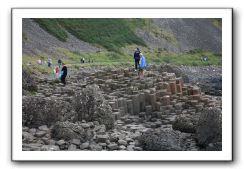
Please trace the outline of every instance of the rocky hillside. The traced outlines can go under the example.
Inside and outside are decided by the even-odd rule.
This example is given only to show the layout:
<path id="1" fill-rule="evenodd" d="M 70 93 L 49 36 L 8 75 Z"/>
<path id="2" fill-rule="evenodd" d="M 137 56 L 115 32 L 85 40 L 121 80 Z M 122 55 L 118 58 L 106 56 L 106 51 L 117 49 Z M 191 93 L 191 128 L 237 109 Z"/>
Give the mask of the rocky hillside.
<path id="1" fill-rule="evenodd" d="M 148 33 L 148 31 L 138 30 L 137 35 L 142 38 L 146 42 L 149 47 L 154 48 L 160 48 L 165 49 L 169 51 L 176 52 L 180 52 L 187 51 L 195 49 L 204 49 L 216 53 L 222 53 L 222 33 L 222 29 L 213 24 L 213 21 L 209 19 L 194 19 L 190 18 L 180 19 L 166 19 L 156 18 L 158 19 L 153 19 L 153 23 L 158 27 L 158 36 L 152 33 Z M 172 36 L 176 40 L 168 40 L 164 36 L 160 37 L 161 34 L 167 34 Z"/>
<path id="2" fill-rule="evenodd" d="M 22 43 L 23 47 L 23 54 L 26 55 L 37 55 L 41 53 L 45 53 L 54 56 L 56 56 L 62 54 L 58 52 L 57 49 L 62 48 L 69 49 L 67 50 L 74 51 L 96 52 L 101 49 L 94 46 L 90 44 L 80 40 L 71 34 L 67 32 L 68 34 L 68 38 L 66 42 L 61 41 L 56 38 L 43 29 L 35 22 L 31 19 L 23 19 L 23 26 L 22 24 L 23 30 L 23 39 Z"/>
<path id="3" fill-rule="evenodd" d="M 57 49 L 64 48 L 71 51 L 88 52 L 93 52 L 111 50 L 116 50 L 119 48 L 134 44 L 138 46 L 144 46 L 151 50 L 162 50 L 172 52 L 183 52 L 196 49 L 200 49 L 207 50 L 214 53 L 221 53 L 222 37 L 221 39 L 222 34 L 221 25 L 217 25 L 210 19 L 153 19 L 149 20 L 147 19 L 136 21 L 129 19 L 125 19 L 120 22 L 110 20 L 111 25 L 107 28 L 104 25 L 104 31 L 101 30 L 103 24 L 102 21 L 98 23 L 97 22 L 86 25 L 86 28 L 76 28 L 72 27 L 72 22 L 73 24 L 77 21 L 71 22 L 66 20 L 55 21 L 57 28 L 51 27 L 55 30 L 50 30 L 42 24 L 32 19 L 25 18 L 27 19 L 23 19 L 23 55 L 36 55 L 43 53 L 54 56 L 59 56 L 63 54 Z M 59 38 L 60 32 L 64 34 L 65 39 L 63 40 Z M 92 30 L 89 32 L 82 32 L 82 29 Z M 118 30 L 118 27 L 123 27 L 123 30 Z M 89 37 L 89 35 L 94 37 L 93 39 Z M 94 38 L 99 36 L 98 40 Z M 80 21 L 80 25 L 84 24 Z M 114 36 L 121 34 L 121 36 Z"/>

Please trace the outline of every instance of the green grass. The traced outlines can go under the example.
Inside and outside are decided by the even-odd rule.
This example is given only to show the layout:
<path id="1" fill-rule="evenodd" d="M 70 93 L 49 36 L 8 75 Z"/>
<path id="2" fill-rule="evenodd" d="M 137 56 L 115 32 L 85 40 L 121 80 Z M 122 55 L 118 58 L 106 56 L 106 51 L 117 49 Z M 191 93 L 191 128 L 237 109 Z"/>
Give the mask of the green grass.
<path id="1" fill-rule="evenodd" d="M 73 51 L 69 51 L 68 49 L 58 48 L 58 53 L 66 56 L 62 60 L 68 67 L 70 71 L 78 70 L 82 67 L 98 67 L 102 66 L 109 67 L 126 67 L 130 68 L 135 66 L 134 65 L 133 53 L 127 54 L 119 54 L 115 52 L 105 51 L 104 52 L 92 53 Z M 147 64 L 157 64 L 168 63 L 176 65 L 201 66 L 215 65 L 220 66 L 222 65 L 222 59 L 221 55 L 198 49 L 182 53 L 171 53 L 163 50 L 159 52 L 158 50 L 151 51 L 141 48 L 145 57 L 146 57 Z M 31 72 L 37 75 L 46 75 L 51 77 L 54 76 L 53 70 L 55 65 L 50 68 L 46 64 L 40 65 L 37 64 L 37 60 L 40 59 L 47 61 L 48 56 L 40 52 L 38 56 L 31 56 L 25 55 L 23 56 L 22 65 L 23 69 Z M 200 59 L 204 56 L 208 56 L 208 61 L 203 61 Z M 83 64 L 80 63 L 80 59 L 84 57 L 86 62 L 87 63 Z M 133 51 L 134 45 L 130 46 Z M 91 61 L 88 63 L 89 59 Z"/>
<path id="2" fill-rule="evenodd" d="M 22 68 L 37 75 L 42 74 L 47 75 L 51 75 L 55 74 L 53 72 L 54 67 L 49 67 L 48 68 L 47 63 L 45 63 L 41 65 L 37 64 L 37 60 L 40 59 L 45 60 L 43 61 L 47 61 L 47 56 L 43 55 L 35 56 L 36 57 L 25 55 L 22 58 Z"/>
<path id="3" fill-rule="evenodd" d="M 222 18 L 211 18 L 211 21 L 214 26 L 220 29 L 222 29 Z"/>
<path id="4" fill-rule="evenodd" d="M 149 63 L 169 63 L 177 65 L 199 66 L 216 65 L 221 66 L 222 64 L 222 57 L 217 54 L 215 54 L 211 52 L 206 51 L 196 52 L 188 52 L 176 54 L 177 53 L 170 53 L 165 51 L 160 53 L 148 54 L 148 55 L 147 59 Z M 201 57 L 206 56 L 208 57 L 208 61 L 202 61 Z"/>
<path id="5" fill-rule="evenodd" d="M 133 30 L 137 26 L 143 25 L 143 20 L 139 20 L 135 22 L 128 19 L 122 19 L 100 18 L 86 18 L 80 19 L 74 18 L 64 19 L 66 18 L 54 19 L 43 18 L 41 19 L 34 19 L 41 27 L 54 36 L 63 41 L 66 41 L 68 37 L 67 33 L 64 31 L 67 31 L 79 39 L 92 44 L 103 47 L 110 51 L 120 52 L 120 48 L 131 44 L 135 44 L 143 46 L 147 46 L 143 40 L 136 36 Z"/>
<path id="6" fill-rule="evenodd" d="M 34 21 L 38 23 L 41 27 L 49 33 L 56 37 L 57 38 L 61 41 L 66 41 L 68 37 L 67 33 L 66 33 L 64 28 L 60 25 L 56 19 L 52 19 L 50 18 L 48 19 L 44 18 L 40 18 L 38 19 L 34 19 Z"/>

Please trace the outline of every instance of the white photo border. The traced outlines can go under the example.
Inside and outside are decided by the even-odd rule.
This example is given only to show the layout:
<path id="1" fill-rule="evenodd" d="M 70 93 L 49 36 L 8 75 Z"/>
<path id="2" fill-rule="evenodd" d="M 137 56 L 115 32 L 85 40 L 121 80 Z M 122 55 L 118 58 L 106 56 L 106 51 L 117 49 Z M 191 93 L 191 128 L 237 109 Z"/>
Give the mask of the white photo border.
<path id="1" fill-rule="evenodd" d="M 167 8 L 69 8 L 65 9 L 61 8 L 12 8 L 12 42 L 11 46 L 12 60 L 12 150 L 11 157 L 12 161 L 232 161 L 233 151 L 232 118 L 232 69 L 232 22 L 233 8 L 212 8 L 208 9 L 202 8 L 171 8 L 173 9 Z M 222 151 L 22 151 L 22 18 L 222 18 Z"/>

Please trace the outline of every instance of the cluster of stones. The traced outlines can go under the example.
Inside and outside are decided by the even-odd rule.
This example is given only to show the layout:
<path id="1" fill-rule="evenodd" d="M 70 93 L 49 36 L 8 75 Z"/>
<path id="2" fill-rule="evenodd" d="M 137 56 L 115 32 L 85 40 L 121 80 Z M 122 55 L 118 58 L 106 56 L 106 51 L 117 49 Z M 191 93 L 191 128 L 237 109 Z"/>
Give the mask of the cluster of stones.
<path id="1" fill-rule="evenodd" d="M 78 125 L 80 129 L 85 129 L 90 132 L 91 138 L 86 140 L 81 139 L 77 136 L 73 135 L 67 139 L 56 139 L 51 137 L 52 135 L 51 133 L 53 126 L 49 128 L 45 125 L 41 126 L 38 128 L 33 128 L 23 127 L 23 131 L 22 133 L 23 137 L 23 141 L 22 150 L 25 151 L 57 151 L 61 150 L 72 151 L 81 151 L 79 150 L 88 151 L 100 151 L 104 150 L 111 151 L 117 150 L 118 151 L 143 151 L 137 139 L 141 134 L 140 132 L 145 132 L 148 130 L 141 125 L 126 125 L 121 129 L 114 129 L 110 131 L 106 131 L 106 127 L 103 125 L 101 125 L 97 122 L 88 122 L 88 124 L 84 121 Z M 67 135 L 71 136 L 68 132 Z"/>
<path id="2" fill-rule="evenodd" d="M 82 140 L 75 138 L 68 140 L 61 139 L 55 141 L 50 134 L 52 127 L 42 126 L 36 129 L 34 128 L 23 127 L 23 150 L 70 150 L 74 151 L 79 150 L 93 150 L 97 151 L 106 150 L 116 150 L 139 151 L 143 150 L 137 139 L 144 133 L 151 129 L 172 129 L 172 125 L 175 121 L 177 116 L 184 114 L 198 118 L 200 111 L 205 107 L 222 107 L 221 102 L 217 97 L 209 96 L 202 93 L 199 87 L 188 84 L 184 84 L 182 78 L 176 77 L 174 73 L 160 72 L 156 70 L 146 71 L 144 79 L 140 79 L 135 71 L 131 69 L 116 69 L 111 71 L 103 70 L 84 74 L 78 73 L 67 78 L 68 84 L 64 87 L 61 83 L 56 83 L 51 79 L 39 79 L 37 97 L 42 97 L 59 100 L 58 99 L 71 103 L 74 94 L 78 92 L 88 85 L 97 84 L 103 92 L 105 99 L 112 108 L 113 112 L 112 114 L 115 121 L 115 129 L 108 131 L 96 122 L 83 122 L 82 128 L 88 128 L 94 136 L 89 140 L 82 141 Z M 182 133 L 186 135 L 188 140 L 186 150 L 198 150 L 195 140 L 190 138 L 191 134 L 187 133 Z"/>
<path id="3" fill-rule="evenodd" d="M 132 122 L 128 116 L 137 116 L 141 122 L 156 121 L 147 127 L 159 127 L 162 125 L 172 124 L 175 119 L 176 115 L 184 113 L 189 114 L 195 114 L 204 107 L 209 107 L 213 106 L 221 108 L 221 102 L 216 100 L 213 96 L 204 95 L 201 91 L 199 87 L 188 84 L 184 84 L 181 78 L 176 78 L 175 74 L 164 72 L 160 73 L 157 71 L 150 71 L 146 73 L 146 77 L 142 80 L 138 79 L 137 73 L 132 70 L 127 69 L 121 70 L 105 71 L 101 71 L 91 74 L 86 82 L 89 84 L 95 83 L 99 85 L 113 110 L 113 114 L 116 121 L 120 119 L 125 120 L 125 123 L 130 123 Z"/>

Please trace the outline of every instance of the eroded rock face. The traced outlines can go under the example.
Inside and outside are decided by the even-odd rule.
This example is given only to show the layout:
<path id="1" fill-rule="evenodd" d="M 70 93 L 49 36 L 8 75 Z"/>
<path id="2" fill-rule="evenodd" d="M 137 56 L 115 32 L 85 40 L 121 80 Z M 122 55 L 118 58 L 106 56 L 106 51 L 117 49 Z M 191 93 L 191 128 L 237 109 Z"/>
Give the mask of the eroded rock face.
<path id="1" fill-rule="evenodd" d="M 77 113 L 78 117 L 77 121 L 83 121 L 81 120 L 92 121 L 97 121 L 101 124 L 105 125 L 107 129 L 112 129 L 114 126 L 114 120 L 112 117 L 112 110 L 110 106 L 106 103 L 104 98 L 98 86 L 96 85 L 90 85 L 92 86 L 88 86 L 79 93 L 76 93 L 73 99 L 72 105 Z"/>
<path id="2" fill-rule="evenodd" d="M 22 85 L 23 91 L 26 90 L 31 92 L 36 91 L 37 91 L 37 83 L 35 81 L 33 76 L 27 71 L 23 69 L 22 72 Z"/>
<path id="3" fill-rule="evenodd" d="M 139 141 L 143 148 L 143 150 L 150 151 L 178 151 L 182 150 L 180 146 L 180 133 L 171 129 L 163 129 L 159 130 L 155 130 L 150 132 L 145 133 L 140 137 Z"/>
<path id="4" fill-rule="evenodd" d="M 42 147 L 42 145 L 57 145 L 60 150 L 68 150 L 75 151 L 79 150 L 104 151 L 124 150 L 131 151 L 139 151 L 143 150 L 150 151 L 195 151 L 199 150 L 218 151 L 222 149 L 221 140 L 213 138 L 222 131 L 209 131 L 222 125 L 214 126 L 220 122 L 215 114 L 207 113 L 205 107 L 222 107 L 221 100 L 216 97 L 203 94 L 199 88 L 190 84 L 184 84 L 181 78 L 176 78 L 174 73 L 160 72 L 160 65 L 146 72 L 144 81 L 138 81 L 137 72 L 130 70 L 123 75 L 124 70 L 115 70 L 101 71 L 85 75 L 87 78 L 85 82 L 76 80 L 80 78 L 80 74 L 76 75 L 69 79 L 72 83 L 64 87 L 56 83 L 50 85 L 51 80 L 40 80 L 36 96 L 23 96 L 23 150 L 27 151 L 34 150 L 42 150 L 51 151 L 53 147 Z M 201 119 L 198 124 L 198 120 L 201 113 L 203 113 Z M 198 134 L 198 144 L 195 139 Z M 196 131 L 198 127 L 198 133 Z"/>
<path id="5" fill-rule="evenodd" d="M 197 121 L 198 120 L 194 119 L 193 115 L 183 114 L 177 116 L 175 121 L 172 126 L 174 130 L 178 130 L 182 132 L 191 133 L 195 133 L 196 131 L 196 125 Z"/>
<path id="6" fill-rule="evenodd" d="M 23 126 L 34 127 L 38 127 L 45 124 L 49 126 L 53 124 L 57 121 L 65 121 L 69 120 L 72 121 L 75 116 L 75 112 L 72 109 L 72 108 L 68 102 L 58 100 L 50 99 L 39 97 L 31 96 L 33 97 L 23 97 L 23 105 L 22 110 Z"/>
<path id="7" fill-rule="evenodd" d="M 68 140 L 79 139 L 82 143 L 88 140 L 93 137 L 93 133 L 88 129 L 84 129 L 81 125 L 82 124 L 77 123 L 65 122 L 56 122 L 52 130 L 52 138 L 54 138 L 58 140 L 65 139 L 63 140 Z"/>
<path id="8" fill-rule="evenodd" d="M 205 108 L 201 114 L 197 125 L 196 132 L 197 136 L 198 144 L 204 147 L 205 147 L 211 143 L 223 142 L 222 141 L 222 112 L 220 109 L 216 108 L 211 108 Z"/>

